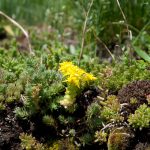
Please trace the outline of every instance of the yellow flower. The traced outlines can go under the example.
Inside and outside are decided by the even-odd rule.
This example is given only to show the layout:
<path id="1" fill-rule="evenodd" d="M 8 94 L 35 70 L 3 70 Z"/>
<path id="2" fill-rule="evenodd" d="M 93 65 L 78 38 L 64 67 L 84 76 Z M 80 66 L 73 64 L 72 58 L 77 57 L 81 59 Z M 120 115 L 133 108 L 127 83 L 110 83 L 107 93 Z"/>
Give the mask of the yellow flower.
<path id="1" fill-rule="evenodd" d="M 65 80 L 68 84 L 72 84 L 78 87 L 79 88 L 85 85 L 85 84 L 90 82 L 91 81 L 96 80 L 96 76 L 95 78 L 92 74 L 88 73 L 87 73 L 82 69 L 81 69 L 78 67 L 72 64 L 74 63 L 70 62 L 62 62 L 64 63 L 60 63 L 60 67 L 59 70 L 66 78 L 66 80 Z"/>
<path id="2" fill-rule="evenodd" d="M 97 78 L 92 75 L 93 74 L 87 73 L 82 69 L 81 69 L 78 67 L 72 64 L 74 63 L 70 62 L 62 62 L 64 63 L 60 63 L 60 67 L 59 70 L 63 75 L 66 79 L 65 81 L 67 84 L 66 92 L 63 100 L 60 101 L 60 104 L 64 106 L 66 108 L 67 108 L 71 107 L 74 103 L 76 99 L 76 97 L 81 91 L 81 89 L 85 88 L 85 86 L 89 85 L 90 82 L 97 79 Z"/>

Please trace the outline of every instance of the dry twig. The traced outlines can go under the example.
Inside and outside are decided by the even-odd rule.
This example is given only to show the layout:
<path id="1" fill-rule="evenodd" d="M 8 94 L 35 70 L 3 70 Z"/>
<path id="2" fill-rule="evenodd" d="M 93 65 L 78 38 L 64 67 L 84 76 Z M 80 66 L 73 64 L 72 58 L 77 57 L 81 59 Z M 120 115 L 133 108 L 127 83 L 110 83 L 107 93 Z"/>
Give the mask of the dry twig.
<path id="1" fill-rule="evenodd" d="M 13 19 L 11 18 L 1 11 L 0 10 L 0 15 L 4 17 L 8 20 L 14 25 L 20 29 L 23 33 L 27 40 L 30 54 L 34 55 L 34 52 L 32 51 L 31 44 L 29 38 L 29 36 L 26 30 L 17 22 Z"/>

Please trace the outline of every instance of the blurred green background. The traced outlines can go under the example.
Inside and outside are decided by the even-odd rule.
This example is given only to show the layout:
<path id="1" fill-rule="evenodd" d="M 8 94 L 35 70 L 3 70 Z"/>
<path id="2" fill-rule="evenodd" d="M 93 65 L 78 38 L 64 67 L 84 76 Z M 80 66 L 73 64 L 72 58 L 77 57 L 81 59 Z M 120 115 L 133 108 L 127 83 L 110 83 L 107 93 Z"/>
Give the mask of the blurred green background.
<path id="1" fill-rule="evenodd" d="M 45 24 L 49 25 L 58 30 L 60 34 L 63 34 L 66 28 L 71 28 L 71 30 L 76 31 L 77 36 L 81 39 L 83 25 L 85 18 L 85 14 L 88 10 L 91 0 L 0 0 L 0 10 L 4 12 L 19 22 L 29 25 L 38 25 Z M 124 23 L 122 15 L 118 6 L 116 0 L 95 0 L 90 11 L 87 22 L 87 27 L 85 39 L 85 43 L 86 49 L 96 48 L 102 44 L 97 41 L 97 38 L 99 38 L 109 47 L 107 48 L 113 49 L 116 44 L 120 45 L 124 44 L 126 37 L 127 32 L 125 23 Z M 120 4 L 123 11 L 127 19 L 128 26 L 132 33 L 133 37 L 132 41 L 136 46 L 140 45 L 140 47 L 144 49 L 149 51 L 150 47 L 150 0 L 119 0 Z M 97 47 L 94 46 L 97 45 Z"/>

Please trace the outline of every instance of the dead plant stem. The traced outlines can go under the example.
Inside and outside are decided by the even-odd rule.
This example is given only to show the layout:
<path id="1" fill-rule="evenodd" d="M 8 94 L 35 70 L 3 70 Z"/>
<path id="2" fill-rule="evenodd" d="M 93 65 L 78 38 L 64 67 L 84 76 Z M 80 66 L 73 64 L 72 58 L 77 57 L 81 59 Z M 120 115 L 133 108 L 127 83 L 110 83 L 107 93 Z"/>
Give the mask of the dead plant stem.
<path id="1" fill-rule="evenodd" d="M 129 29 L 129 28 L 126 17 L 121 7 L 119 0 L 116 0 L 118 6 L 122 15 L 125 22 L 126 28 L 127 28 L 128 36 L 130 39 L 131 40 L 132 35 L 130 30 Z"/>
<path id="2" fill-rule="evenodd" d="M 85 14 L 85 21 L 84 22 L 82 34 L 81 47 L 80 53 L 78 61 L 78 65 L 80 65 L 80 61 L 83 55 L 84 44 L 85 42 L 85 37 L 87 26 L 88 17 L 92 6 L 94 1 L 95 0 L 91 0 L 90 5 L 87 12 Z"/>
<path id="3" fill-rule="evenodd" d="M 32 51 L 31 44 L 29 38 L 29 36 L 26 30 L 17 22 L 13 19 L 11 18 L 1 11 L 0 10 L 0 15 L 4 17 L 8 20 L 14 25 L 20 29 L 23 33 L 26 38 L 27 42 L 28 42 L 28 46 L 30 54 L 34 55 L 34 52 Z"/>

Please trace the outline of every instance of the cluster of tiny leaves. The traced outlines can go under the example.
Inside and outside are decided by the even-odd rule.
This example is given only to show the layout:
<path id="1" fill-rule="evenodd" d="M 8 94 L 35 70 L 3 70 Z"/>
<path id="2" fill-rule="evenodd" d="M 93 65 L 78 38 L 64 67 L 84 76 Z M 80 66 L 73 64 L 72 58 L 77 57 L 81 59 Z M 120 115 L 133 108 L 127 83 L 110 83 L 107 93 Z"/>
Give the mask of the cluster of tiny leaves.
<path id="1" fill-rule="evenodd" d="M 126 57 L 125 56 L 123 61 L 119 63 L 117 62 L 114 67 L 110 66 L 109 69 L 110 75 L 106 76 L 105 79 L 105 85 L 106 85 L 108 89 L 115 91 L 119 90 L 121 87 L 133 81 L 138 80 L 150 79 L 150 75 L 149 77 L 150 72 L 148 68 L 149 67 L 149 63 L 145 62 L 142 60 L 133 60 L 135 59 L 130 60 L 130 59 Z M 102 75 L 101 82 L 104 82 L 104 78 Z M 104 74 L 106 74 L 105 70 L 107 69 L 104 69 Z"/>
<path id="2" fill-rule="evenodd" d="M 136 110 L 134 114 L 130 114 L 128 120 L 129 124 L 134 128 L 136 129 L 137 128 L 141 129 L 144 128 L 148 128 L 150 125 L 150 107 L 149 107 L 145 104 L 142 105 Z"/>
<path id="3" fill-rule="evenodd" d="M 45 148 L 44 145 L 36 141 L 36 139 L 30 135 L 23 133 L 19 136 L 19 137 L 21 141 L 21 146 L 23 149 L 30 150 L 49 150 Z"/>
<path id="4" fill-rule="evenodd" d="M 116 122 L 123 121 L 123 117 L 120 115 L 119 110 L 120 112 L 120 107 L 121 107 L 119 102 L 116 96 L 114 95 L 110 95 L 106 98 L 108 99 L 104 102 L 104 105 L 101 112 L 101 117 L 105 120 L 109 122 Z"/>
<path id="5" fill-rule="evenodd" d="M 101 127 L 103 119 L 102 121 L 102 119 L 100 115 L 101 115 L 101 108 L 99 104 L 95 102 L 92 103 L 92 104 L 88 106 L 86 113 L 87 121 L 86 119 L 87 124 L 91 129 L 99 127 Z"/>
<path id="6" fill-rule="evenodd" d="M 101 131 L 96 131 L 95 134 L 95 140 L 96 138 L 95 142 L 99 142 L 101 144 L 107 142 L 107 133 L 103 131 L 99 130 Z"/>

